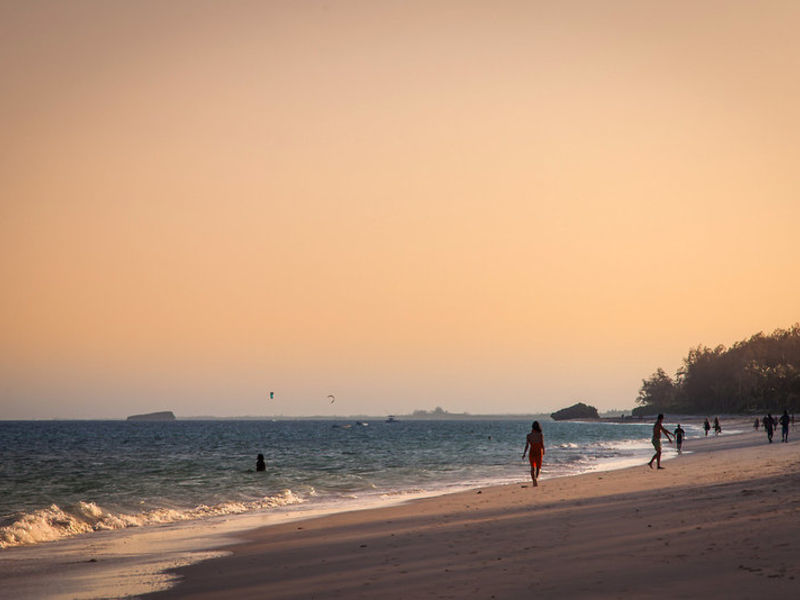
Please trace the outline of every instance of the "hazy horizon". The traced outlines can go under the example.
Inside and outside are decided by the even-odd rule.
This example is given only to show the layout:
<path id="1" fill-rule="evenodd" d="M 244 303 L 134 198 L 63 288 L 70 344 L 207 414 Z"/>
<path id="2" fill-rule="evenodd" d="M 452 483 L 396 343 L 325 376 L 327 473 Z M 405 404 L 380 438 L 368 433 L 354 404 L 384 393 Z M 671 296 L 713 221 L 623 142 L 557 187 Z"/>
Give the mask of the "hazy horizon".
<path id="1" fill-rule="evenodd" d="M 550 2 L 214 2 L 34 1 L 0 4 L 0 64 L 3 72 L 0 225 L 0 418 L 113 418 L 165 409 L 186 415 L 397 414 L 437 405 L 453 413 L 547 413 L 581 401 L 603 410 L 632 407 L 642 381 L 660 367 L 673 374 L 692 346 L 729 344 L 800 321 L 798 265 L 800 101 L 800 4 L 786 1 L 658 2 L 626 0 Z"/>

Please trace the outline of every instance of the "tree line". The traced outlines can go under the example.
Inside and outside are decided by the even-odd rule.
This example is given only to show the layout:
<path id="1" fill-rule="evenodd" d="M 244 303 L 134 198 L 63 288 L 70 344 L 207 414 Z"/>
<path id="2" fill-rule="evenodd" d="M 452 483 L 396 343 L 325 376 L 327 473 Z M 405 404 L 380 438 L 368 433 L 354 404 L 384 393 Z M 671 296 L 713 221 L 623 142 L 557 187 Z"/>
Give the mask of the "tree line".
<path id="1" fill-rule="evenodd" d="M 644 379 L 636 401 L 639 406 L 633 410 L 633 415 L 647 415 L 659 412 L 705 415 L 715 414 L 781 412 L 785 409 L 791 413 L 800 411 L 800 322 L 787 329 L 779 329 L 768 335 L 758 333 L 727 348 L 721 345 L 713 349 L 702 345 L 691 349 L 673 378 L 659 367 L 648 379 Z"/>

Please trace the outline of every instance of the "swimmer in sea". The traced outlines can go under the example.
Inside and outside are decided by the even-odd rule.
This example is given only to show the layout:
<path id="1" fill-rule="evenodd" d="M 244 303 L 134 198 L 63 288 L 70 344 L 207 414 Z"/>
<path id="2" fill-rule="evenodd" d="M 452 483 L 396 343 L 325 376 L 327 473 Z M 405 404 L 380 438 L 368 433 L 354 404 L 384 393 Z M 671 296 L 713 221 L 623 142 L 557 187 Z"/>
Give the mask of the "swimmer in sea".
<path id="1" fill-rule="evenodd" d="M 527 434 L 525 448 L 521 457 L 524 459 L 527 452 L 531 466 L 531 474 L 533 486 L 539 486 L 537 481 L 542 464 L 542 458 L 545 452 L 542 430 L 538 421 L 533 421 L 531 433 Z"/>

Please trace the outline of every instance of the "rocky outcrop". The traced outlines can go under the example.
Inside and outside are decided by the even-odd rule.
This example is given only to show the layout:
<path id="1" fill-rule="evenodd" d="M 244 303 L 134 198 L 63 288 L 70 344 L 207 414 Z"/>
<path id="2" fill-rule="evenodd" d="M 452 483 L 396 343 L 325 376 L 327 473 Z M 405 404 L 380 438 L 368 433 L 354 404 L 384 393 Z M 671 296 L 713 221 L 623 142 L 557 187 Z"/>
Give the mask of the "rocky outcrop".
<path id="1" fill-rule="evenodd" d="M 575 419 L 598 419 L 599 415 L 597 409 L 594 407 L 580 402 L 569 407 L 562 409 L 551 414 L 552 418 L 557 421 Z"/>

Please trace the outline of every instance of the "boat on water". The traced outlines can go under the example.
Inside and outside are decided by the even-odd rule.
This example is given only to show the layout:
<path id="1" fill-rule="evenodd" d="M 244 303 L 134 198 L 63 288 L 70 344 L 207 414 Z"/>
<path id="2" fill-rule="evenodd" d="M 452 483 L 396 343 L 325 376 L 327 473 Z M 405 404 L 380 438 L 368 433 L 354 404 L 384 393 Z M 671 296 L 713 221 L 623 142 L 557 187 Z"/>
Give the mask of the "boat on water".
<path id="1" fill-rule="evenodd" d="M 358 421 L 357 420 L 356 425 L 363 427 L 367 427 L 369 424 L 368 422 Z"/>
<path id="2" fill-rule="evenodd" d="M 388 423 L 393 423 L 398 422 L 396 418 L 394 416 L 390 415 L 389 415 L 385 422 Z"/>

